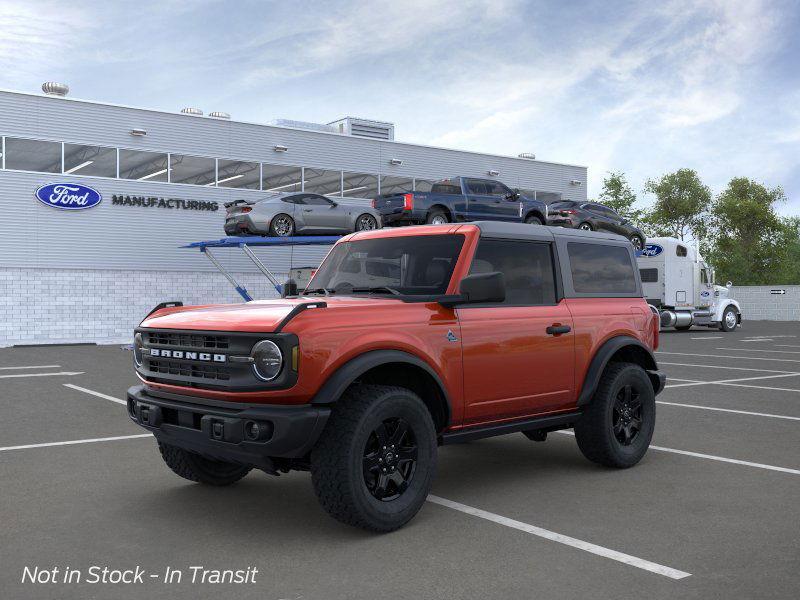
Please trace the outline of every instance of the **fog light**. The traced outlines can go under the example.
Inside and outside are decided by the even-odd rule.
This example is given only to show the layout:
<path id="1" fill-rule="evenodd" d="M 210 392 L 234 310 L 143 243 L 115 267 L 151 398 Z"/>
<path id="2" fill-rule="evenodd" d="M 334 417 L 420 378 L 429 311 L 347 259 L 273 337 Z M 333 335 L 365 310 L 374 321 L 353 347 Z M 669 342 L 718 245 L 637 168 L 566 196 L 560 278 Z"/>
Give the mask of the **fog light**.
<path id="1" fill-rule="evenodd" d="M 261 432 L 261 428 L 258 423 L 252 421 L 248 421 L 245 425 L 245 433 L 248 438 L 252 440 L 257 440 Z"/>

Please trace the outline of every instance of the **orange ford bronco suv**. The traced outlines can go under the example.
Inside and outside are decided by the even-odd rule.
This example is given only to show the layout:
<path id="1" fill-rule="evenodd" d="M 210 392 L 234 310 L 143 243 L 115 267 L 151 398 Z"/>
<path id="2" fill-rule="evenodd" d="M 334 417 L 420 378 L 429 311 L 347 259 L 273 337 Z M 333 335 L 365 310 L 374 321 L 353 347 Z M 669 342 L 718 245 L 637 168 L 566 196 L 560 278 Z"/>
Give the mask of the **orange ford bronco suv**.
<path id="1" fill-rule="evenodd" d="M 361 232 L 344 237 L 334 246 L 302 295 L 233 305 L 158 308 L 135 330 L 134 361 L 141 384 L 127 391 L 129 417 L 155 435 L 165 463 L 185 479 L 213 485 L 231 485 L 255 468 L 271 474 L 310 469 L 314 489 L 324 509 L 340 521 L 376 531 L 392 531 L 410 520 L 421 507 L 433 482 L 439 445 L 516 432 L 541 442 L 549 432 L 573 427 L 580 451 L 591 461 L 618 468 L 634 466 L 648 449 L 655 423 L 655 397 L 665 386 L 652 352 L 658 344 L 658 319 L 643 299 L 632 244 L 616 235 L 531 225 L 481 222 Z"/>

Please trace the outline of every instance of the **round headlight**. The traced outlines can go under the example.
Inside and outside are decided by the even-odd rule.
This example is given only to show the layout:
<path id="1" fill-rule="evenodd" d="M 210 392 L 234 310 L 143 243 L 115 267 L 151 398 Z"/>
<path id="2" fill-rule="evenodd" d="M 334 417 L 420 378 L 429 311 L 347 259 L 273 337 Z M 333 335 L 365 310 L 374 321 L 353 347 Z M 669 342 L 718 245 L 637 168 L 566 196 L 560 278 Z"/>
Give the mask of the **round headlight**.
<path id="1" fill-rule="evenodd" d="M 134 362 L 137 367 L 142 367 L 142 358 L 143 338 L 141 333 L 136 333 L 134 339 L 133 348 Z"/>
<path id="2" fill-rule="evenodd" d="M 253 367 L 256 376 L 265 381 L 270 381 L 276 378 L 280 373 L 283 363 L 283 356 L 280 349 L 274 342 L 268 340 L 264 340 L 254 345 L 251 355 L 254 360 Z"/>

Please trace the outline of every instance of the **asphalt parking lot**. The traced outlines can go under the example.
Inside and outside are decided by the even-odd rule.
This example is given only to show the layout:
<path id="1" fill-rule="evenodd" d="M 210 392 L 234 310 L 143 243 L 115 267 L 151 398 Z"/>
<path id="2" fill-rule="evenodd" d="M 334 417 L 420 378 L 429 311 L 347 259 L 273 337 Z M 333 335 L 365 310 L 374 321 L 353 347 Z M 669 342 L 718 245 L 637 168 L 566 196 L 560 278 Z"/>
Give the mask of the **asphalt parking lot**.
<path id="1" fill-rule="evenodd" d="M 639 466 L 625 471 L 607 470 L 585 461 L 568 432 L 551 434 L 545 443 L 535 443 L 518 434 L 443 448 L 431 500 L 408 526 L 390 535 L 372 535 L 337 523 L 318 507 L 307 472 L 274 478 L 255 471 L 234 487 L 214 489 L 180 480 L 162 463 L 152 437 L 129 422 L 122 402 L 126 388 L 135 383 L 130 353 L 115 346 L 74 346 L 0 349 L 0 598 L 258 598 L 262 599 L 405 598 L 798 598 L 800 587 L 800 323 L 746 322 L 744 328 L 728 334 L 709 329 L 662 333 L 658 361 L 668 375 L 668 388 L 660 396 L 654 445 Z M 22 583 L 25 568 L 82 570 L 94 566 L 147 571 L 142 584 Z M 218 569 L 258 569 L 255 583 L 189 583 L 190 566 Z M 163 583 L 166 568 L 182 570 L 182 582 Z"/>

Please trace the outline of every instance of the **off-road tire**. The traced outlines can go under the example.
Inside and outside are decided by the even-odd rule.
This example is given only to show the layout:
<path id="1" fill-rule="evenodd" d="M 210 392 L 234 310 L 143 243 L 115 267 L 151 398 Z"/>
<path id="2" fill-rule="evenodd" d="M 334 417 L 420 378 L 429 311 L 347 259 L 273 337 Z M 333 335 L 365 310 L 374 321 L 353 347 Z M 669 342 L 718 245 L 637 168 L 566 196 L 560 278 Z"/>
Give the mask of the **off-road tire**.
<path id="1" fill-rule="evenodd" d="M 158 442 L 159 450 L 164 461 L 171 470 L 178 475 L 190 481 L 217 486 L 226 486 L 237 482 L 250 472 L 251 467 L 242 465 L 209 459 L 181 448 L 160 442 Z"/>
<path id="2" fill-rule="evenodd" d="M 722 317 L 719 327 L 720 330 L 724 332 L 732 332 L 737 328 L 738 324 L 738 320 L 736 317 L 736 311 L 729 305 L 724 311 Z M 733 313 L 734 317 L 734 324 L 730 327 L 727 322 L 727 318 L 729 313 Z"/>
<path id="3" fill-rule="evenodd" d="M 430 413 L 420 398 L 409 390 L 401 387 L 377 385 L 357 385 L 350 388 L 336 404 L 321 436 L 311 453 L 311 473 L 314 490 L 323 508 L 334 518 L 344 523 L 372 531 L 387 532 L 397 529 L 409 521 L 419 510 L 425 501 L 435 474 L 437 454 L 436 431 Z M 365 453 L 375 429 L 389 419 L 403 419 L 408 425 L 416 442 L 417 457 L 414 471 L 406 489 L 392 500 L 384 501 L 376 498 L 367 486 L 364 470 Z"/>
<path id="4" fill-rule="evenodd" d="M 440 223 L 438 224 L 450 223 L 450 218 L 446 211 L 441 209 L 435 208 L 429 211 L 426 218 L 426 224 L 433 224 L 435 220 L 439 220 L 444 219 L 444 223 Z"/>
<path id="5" fill-rule="evenodd" d="M 279 237 L 288 237 L 294 235 L 296 231 L 296 226 L 294 220 L 290 216 L 283 213 L 279 213 L 272 218 L 270 223 L 269 232 L 270 236 Z M 275 226 L 279 219 L 287 219 L 290 226 L 289 231 L 285 233 L 281 233 L 276 230 Z"/>
<path id="6" fill-rule="evenodd" d="M 647 451 L 653 434 L 655 422 L 655 396 L 652 384 L 641 366 L 631 363 L 610 363 L 603 374 L 593 398 L 574 428 L 576 439 L 580 450 L 588 460 L 608 467 L 623 468 L 631 467 L 638 463 Z M 623 445 L 614 434 L 613 417 L 615 403 L 618 395 L 627 384 L 636 390 L 641 401 L 642 413 L 642 426 L 637 436 L 633 438 L 630 445 Z"/>
<path id="7" fill-rule="evenodd" d="M 531 215 L 525 218 L 525 224 L 543 225 L 543 222 L 541 218 L 535 215 Z"/>

